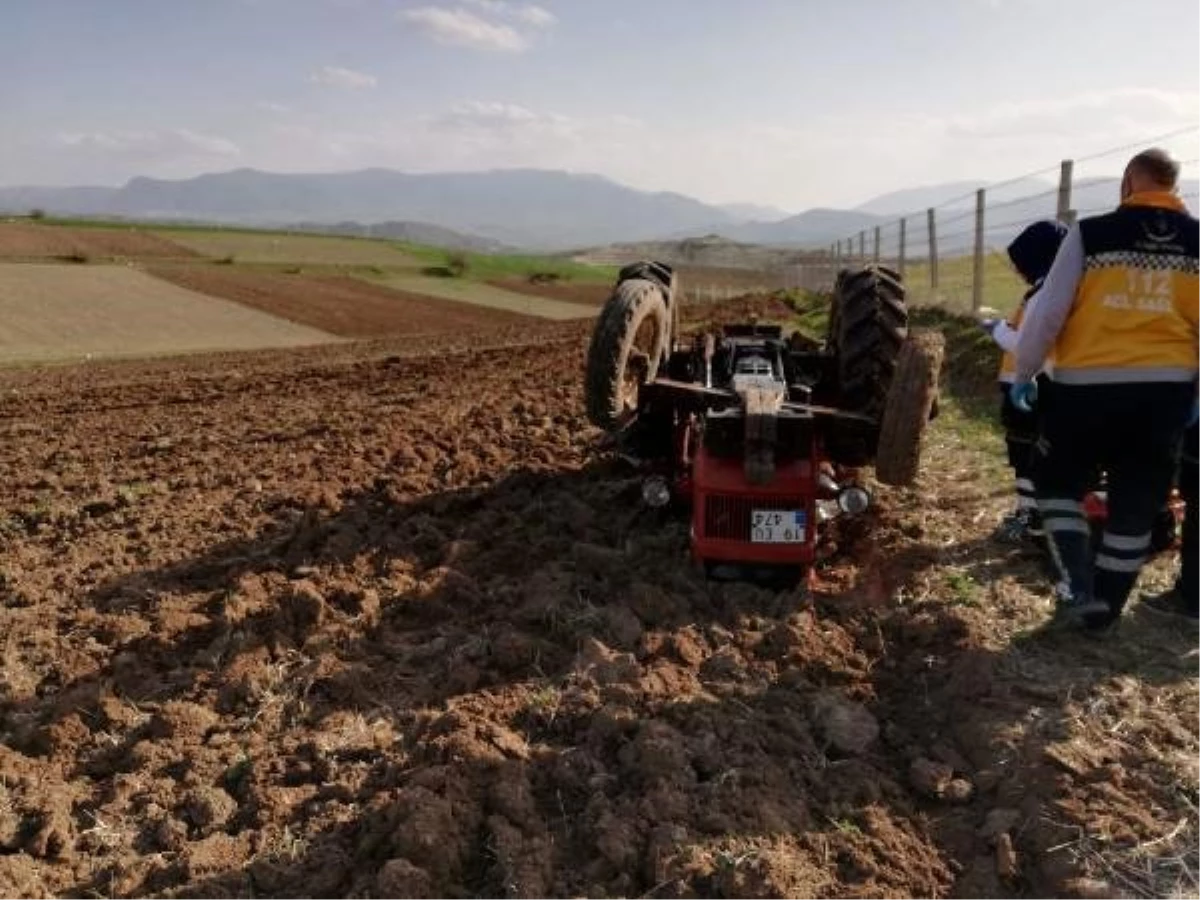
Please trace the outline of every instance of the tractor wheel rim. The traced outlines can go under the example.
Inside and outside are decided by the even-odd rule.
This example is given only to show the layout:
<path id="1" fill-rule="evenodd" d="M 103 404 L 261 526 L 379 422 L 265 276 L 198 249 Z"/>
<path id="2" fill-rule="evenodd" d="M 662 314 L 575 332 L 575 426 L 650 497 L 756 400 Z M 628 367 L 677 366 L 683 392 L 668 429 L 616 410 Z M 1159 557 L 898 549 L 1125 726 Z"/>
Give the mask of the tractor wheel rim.
<path id="1" fill-rule="evenodd" d="M 654 320 L 648 317 L 639 326 L 634 336 L 631 348 L 626 360 L 621 389 L 621 405 L 624 410 L 636 409 L 640 388 L 649 378 L 652 356 L 658 341 L 658 327 Z"/>

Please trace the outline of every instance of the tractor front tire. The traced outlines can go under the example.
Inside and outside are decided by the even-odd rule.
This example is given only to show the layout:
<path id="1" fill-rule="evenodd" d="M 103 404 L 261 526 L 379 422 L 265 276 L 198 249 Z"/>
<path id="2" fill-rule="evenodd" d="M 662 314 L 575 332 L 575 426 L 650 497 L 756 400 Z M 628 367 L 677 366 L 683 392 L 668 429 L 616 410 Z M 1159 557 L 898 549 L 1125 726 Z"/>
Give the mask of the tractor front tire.
<path id="1" fill-rule="evenodd" d="M 910 486 L 918 475 L 923 439 L 938 393 L 938 377 L 944 355 L 944 339 L 940 333 L 928 332 L 914 335 L 904 342 L 898 355 L 881 421 L 875 463 L 876 478 L 882 483 L 900 487 Z"/>
<path id="2" fill-rule="evenodd" d="M 640 387 L 655 377 L 667 349 L 670 330 L 670 319 L 662 286 L 646 278 L 631 278 L 619 282 L 601 312 L 594 329 L 587 359 L 585 382 L 586 409 L 590 421 L 601 429 L 617 429 L 637 409 Z"/>

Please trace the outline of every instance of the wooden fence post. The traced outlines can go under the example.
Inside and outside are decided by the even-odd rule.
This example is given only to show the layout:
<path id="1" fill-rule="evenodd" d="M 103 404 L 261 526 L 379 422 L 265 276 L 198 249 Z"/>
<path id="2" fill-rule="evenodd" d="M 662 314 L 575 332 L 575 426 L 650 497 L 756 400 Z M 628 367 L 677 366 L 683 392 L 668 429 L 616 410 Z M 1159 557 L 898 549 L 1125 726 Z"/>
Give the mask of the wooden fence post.
<path id="1" fill-rule="evenodd" d="M 935 209 L 930 207 L 927 211 L 928 238 L 930 271 L 930 283 L 931 291 L 936 292 L 939 284 L 937 239 Z"/>
<path id="2" fill-rule="evenodd" d="M 978 312 L 982 305 L 984 278 L 985 199 L 985 189 L 978 189 L 976 196 L 975 227 L 974 262 L 972 301 L 972 312 Z"/>
<path id="3" fill-rule="evenodd" d="M 1071 210 L 1073 179 L 1073 160 L 1063 160 L 1061 164 L 1056 216 L 1059 221 L 1068 224 L 1072 224 L 1067 220 Z"/>

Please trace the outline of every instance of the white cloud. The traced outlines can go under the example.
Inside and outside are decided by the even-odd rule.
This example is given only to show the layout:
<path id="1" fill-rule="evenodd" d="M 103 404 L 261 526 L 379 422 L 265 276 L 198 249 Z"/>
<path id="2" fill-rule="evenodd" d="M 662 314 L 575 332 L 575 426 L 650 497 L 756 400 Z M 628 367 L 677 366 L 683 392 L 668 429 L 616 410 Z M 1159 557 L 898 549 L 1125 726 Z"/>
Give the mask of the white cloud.
<path id="1" fill-rule="evenodd" d="M 519 8 L 515 15 L 519 20 L 536 28 L 548 28 L 555 24 L 557 20 L 555 16 L 543 7 L 532 5 L 527 5 Z"/>
<path id="2" fill-rule="evenodd" d="M 1040 134 L 1077 134 L 1081 124 L 1101 125 L 1105 123 L 1134 122 L 1140 127 L 1153 127 L 1157 125 L 1186 122 L 1194 119 L 1200 96 L 1193 93 L 1144 88 L 1122 88 L 1106 91 L 1098 91 L 1057 98 L 1035 99 L 1017 103 L 1005 103 L 979 113 L 949 118 L 946 123 L 949 131 L 953 135 L 984 138 L 1027 137 Z"/>
<path id="3" fill-rule="evenodd" d="M 426 6 L 403 11 L 398 14 L 399 18 L 412 24 L 418 30 L 442 44 L 501 52 L 520 53 L 529 47 L 529 39 L 509 25 L 490 22 L 466 9 Z"/>
<path id="4" fill-rule="evenodd" d="M 136 157 L 150 158 L 179 156 L 230 157 L 239 155 L 241 151 L 238 145 L 225 138 L 195 132 L 188 129 L 167 129 L 163 130 L 137 131 L 116 130 L 112 131 L 62 133 L 55 142 L 61 147 Z"/>
<path id="5" fill-rule="evenodd" d="M 397 15 L 398 19 L 411 25 L 428 37 L 441 44 L 505 53 L 520 53 L 531 47 L 537 32 L 545 32 L 557 22 L 556 17 L 545 8 L 534 4 L 509 2 L 509 0 L 462 0 L 476 10 L 468 9 L 465 5 L 454 7 L 427 5 L 401 11 Z"/>
<path id="6" fill-rule="evenodd" d="M 284 104 L 271 101 L 261 101 L 256 104 L 256 108 L 266 112 L 277 114 L 283 114 L 291 111 L 291 107 Z"/>
<path id="7" fill-rule="evenodd" d="M 545 8 L 534 4 L 521 4 L 509 2 L 505 0 L 467 0 L 471 5 L 480 8 L 497 17 L 509 18 L 535 28 L 547 28 L 552 26 L 557 22 L 557 18 Z"/>
<path id="8" fill-rule="evenodd" d="M 497 102 L 471 101 L 454 106 L 448 113 L 434 118 L 434 124 L 455 126 L 480 127 L 529 123 L 533 123 L 557 117 L 540 114 L 520 105 Z"/>
<path id="9" fill-rule="evenodd" d="M 357 89 L 374 88 L 377 84 L 377 78 L 372 75 L 346 68 L 326 65 L 313 72 L 309 77 L 309 82 L 350 89 Z"/>

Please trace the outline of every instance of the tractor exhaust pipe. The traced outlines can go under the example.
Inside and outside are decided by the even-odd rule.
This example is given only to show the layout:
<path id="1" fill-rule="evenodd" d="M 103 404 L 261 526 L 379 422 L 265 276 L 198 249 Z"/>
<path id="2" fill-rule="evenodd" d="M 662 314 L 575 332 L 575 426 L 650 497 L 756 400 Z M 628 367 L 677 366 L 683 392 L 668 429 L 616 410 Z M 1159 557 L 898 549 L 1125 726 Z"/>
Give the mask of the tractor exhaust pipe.
<path id="1" fill-rule="evenodd" d="M 715 351 L 715 341 L 714 336 L 710 333 L 706 333 L 704 340 L 705 388 L 713 388 L 712 363 Z"/>

